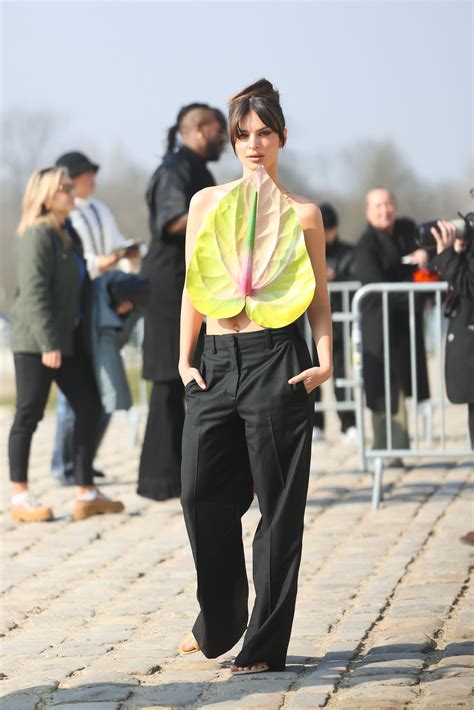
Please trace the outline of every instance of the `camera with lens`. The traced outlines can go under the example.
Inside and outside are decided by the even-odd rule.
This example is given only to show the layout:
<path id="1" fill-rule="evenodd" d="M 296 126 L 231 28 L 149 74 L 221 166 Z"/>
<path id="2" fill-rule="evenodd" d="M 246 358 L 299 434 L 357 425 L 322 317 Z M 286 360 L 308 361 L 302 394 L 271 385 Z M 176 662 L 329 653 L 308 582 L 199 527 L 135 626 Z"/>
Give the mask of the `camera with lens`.
<path id="1" fill-rule="evenodd" d="M 439 231 L 437 220 L 431 220 L 418 225 L 416 240 L 418 247 L 431 251 L 436 250 L 436 240 L 430 231 L 433 228 Z M 451 220 L 456 228 L 456 238 L 461 238 L 469 241 L 474 238 L 474 212 L 470 212 L 464 215 L 458 212 L 459 217 L 455 219 Z"/>

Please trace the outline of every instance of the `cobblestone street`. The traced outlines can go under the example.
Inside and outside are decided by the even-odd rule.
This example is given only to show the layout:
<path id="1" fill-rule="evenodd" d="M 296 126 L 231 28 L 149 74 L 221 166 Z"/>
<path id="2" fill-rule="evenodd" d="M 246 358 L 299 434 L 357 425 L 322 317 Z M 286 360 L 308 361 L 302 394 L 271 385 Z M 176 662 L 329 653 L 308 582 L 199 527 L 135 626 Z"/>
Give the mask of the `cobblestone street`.
<path id="1" fill-rule="evenodd" d="M 158 504 L 135 494 L 139 449 L 130 445 L 130 429 L 125 415 L 115 415 L 97 461 L 108 477 L 103 491 L 126 502 L 126 513 L 72 521 L 73 489 L 55 487 L 50 478 L 49 466 L 55 419 L 48 413 L 35 435 L 31 459 L 32 488 L 42 502 L 52 507 L 57 518 L 51 523 L 14 525 L 9 519 L 6 450 L 10 416 L 2 414 L 2 550 L 1 685 L 1 710 L 134 710 L 139 708 L 286 709 L 326 707 L 330 710 L 434 710 L 472 707 L 473 655 L 472 631 L 473 609 L 468 570 L 473 548 L 458 541 L 473 526 L 469 482 L 472 477 L 472 461 L 419 462 L 415 468 L 388 470 L 385 475 L 386 498 L 378 512 L 370 509 L 371 475 L 356 471 L 356 450 L 342 443 L 335 428 L 329 430 L 329 443 L 314 444 L 299 595 L 286 672 L 230 678 L 229 665 L 238 648 L 214 661 L 197 654 L 182 658 L 177 653 L 177 641 L 189 632 L 196 613 L 194 569 L 178 499 Z M 251 569 L 251 541 L 259 516 L 256 503 L 244 518 L 249 574 Z M 465 407 L 449 410 L 457 427 L 465 429 Z"/>

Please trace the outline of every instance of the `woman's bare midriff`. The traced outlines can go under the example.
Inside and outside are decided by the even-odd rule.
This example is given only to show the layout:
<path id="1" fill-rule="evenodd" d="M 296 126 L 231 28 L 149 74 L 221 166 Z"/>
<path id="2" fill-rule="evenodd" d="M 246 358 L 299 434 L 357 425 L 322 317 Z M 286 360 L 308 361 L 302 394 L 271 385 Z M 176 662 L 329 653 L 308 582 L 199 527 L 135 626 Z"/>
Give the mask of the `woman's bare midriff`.
<path id="1" fill-rule="evenodd" d="M 207 318 L 206 327 L 206 333 L 209 335 L 218 335 L 231 334 L 243 332 L 255 332 L 263 329 L 262 327 L 249 319 L 244 309 L 239 314 L 231 318 L 222 319 L 218 319 Z"/>

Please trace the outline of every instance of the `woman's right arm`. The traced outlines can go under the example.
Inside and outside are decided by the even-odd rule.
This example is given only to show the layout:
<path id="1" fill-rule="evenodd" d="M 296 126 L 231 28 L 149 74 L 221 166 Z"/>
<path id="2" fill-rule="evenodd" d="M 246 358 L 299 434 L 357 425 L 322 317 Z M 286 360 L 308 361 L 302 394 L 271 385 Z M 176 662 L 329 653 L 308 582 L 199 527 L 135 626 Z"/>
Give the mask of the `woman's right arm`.
<path id="1" fill-rule="evenodd" d="M 192 362 L 203 319 L 203 315 L 196 310 L 190 301 L 184 287 L 182 298 L 180 326 L 180 357 L 178 367 L 184 386 L 194 379 L 201 388 L 205 390 L 206 384 L 201 374 L 197 368 L 192 367 Z M 209 206 L 209 193 L 211 188 L 206 188 L 198 193 L 192 198 L 189 209 L 186 232 L 186 271 L 193 253 L 198 230 L 202 222 L 203 217 Z"/>

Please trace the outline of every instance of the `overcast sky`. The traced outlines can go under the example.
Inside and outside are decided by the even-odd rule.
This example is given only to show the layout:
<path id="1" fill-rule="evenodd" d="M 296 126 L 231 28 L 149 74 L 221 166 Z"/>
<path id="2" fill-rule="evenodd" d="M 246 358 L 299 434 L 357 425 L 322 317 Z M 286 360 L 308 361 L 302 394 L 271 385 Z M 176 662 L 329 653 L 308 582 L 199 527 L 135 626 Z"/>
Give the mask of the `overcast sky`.
<path id="1" fill-rule="evenodd" d="M 289 146 L 303 167 L 309 156 L 321 155 L 320 171 L 323 180 L 324 161 L 360 139 L 393 139 L 416 171 L 425 178 L 464 178 L 473 152 L 473 3 L 465 1 L 319 2 L 178 2 L 103 1 L 99 2 L 21 2 L 2 2 L 2 108 L 42 109 L 62 115 L 63 122 L 52 148 L 57 151 L 86 148 L 94 151 L 93 158 L 102 162 L 118 147 L 151 172 L 161 157 L 166 130 L 183 104 L 198 100 L 225 108 L 228 96 L 264 75 L 280 90 L 289 130 Z M 312 170 L 319 170 L 313 159 Z"/>

